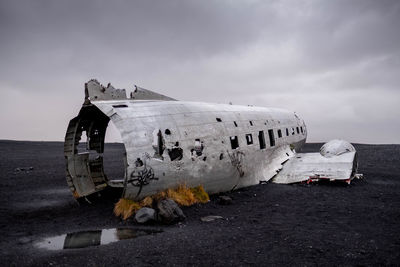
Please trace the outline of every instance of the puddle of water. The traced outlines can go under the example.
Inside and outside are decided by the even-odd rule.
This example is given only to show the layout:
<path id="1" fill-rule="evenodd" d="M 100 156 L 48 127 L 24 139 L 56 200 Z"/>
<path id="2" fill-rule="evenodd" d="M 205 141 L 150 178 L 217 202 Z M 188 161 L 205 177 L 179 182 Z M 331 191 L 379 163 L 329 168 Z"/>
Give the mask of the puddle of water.
<path id="1" fill-rule="evenodd" d="M 43 241 L 36 243 L 36 247 L 44 249 L 53 250 L 72 249 L 103 245 L 108 244 L 122 240 L 135 238 L 146 235 L 154 234 L 163 232 L 162 230 L 150 229 L 119 228 L 118 228 L 109 229 L 76 232 L 57 236 L 44 239 Z"/>

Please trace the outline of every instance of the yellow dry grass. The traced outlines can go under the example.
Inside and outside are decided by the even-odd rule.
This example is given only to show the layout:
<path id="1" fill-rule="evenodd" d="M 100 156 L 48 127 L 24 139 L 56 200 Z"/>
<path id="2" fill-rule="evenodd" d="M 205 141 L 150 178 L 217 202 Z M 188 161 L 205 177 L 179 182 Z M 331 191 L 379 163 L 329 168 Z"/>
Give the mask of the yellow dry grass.
<path id="1" fill-rule="evenodd" d="M 186 184 L 180 184 L 177 188 L 173 189 L 168 189 L 160 192 L 152 196 L 148 196 L 141 201 L 140 202 L 136 202 L 132 200 L 122 198 L 115 204 L 114 211 L 115 216 L 120 216 L 125 220 L 135 214 L 140 208 L 145 207 L 152 207 L 154 203 L 164 199 L 169 198 L 173 200 L 178 204 L 182 206 L 190 206 L 197 203 L 205 203 L 209 201 L 209 196 L 201 185 L 196 187 L 192 188 L 187 187 Z"/>
<path id="2" fill-rule="evenodd" d="M 168 198 L 172 199 L 173 200 L 178 204 L 182 206 L 190 206 L 198 202 L 196 200 L 191 190 L 184 184 L 183 184 L 174 189 L 167 189 L 166 193 Z"/>
<path id="3" fill-rule="evenodd" d="M 197 201 L 201 203 L 206 203 L 211 200 L 210 199 L 208 194 L 204 189 L 202 185 L 195 187 L 190 189 L 194 196 Z"/>
<path id="4" fill-rule="evenodd" d="M 141 208 L 140 204 L 132 200 L 128 199 L 121 198 L 115 205 L 114 210 L 114 214 L 118 217 L 120 216 L 125 220 L 132 216 L 133 214 Z"/>
<path id="5" fill-rule="evenodd" d="M 80 197 L 78 193 L 76 192 L 78 191 L 73 191 L 73 196 L 76 200 L 77 199 Z"/>
<path id="6" fill-rule="evenodd" d="M 167 198 L 167 194 L 166 191 L 163 191 L 159 192 L 156 194 L 152 196 L 153 201 L 157 202 L 159 201 Z"/>
<path id="7" fill-rule="evenodd" d="M 145 207 L 152 207 L 152 205 L 154 201 L 152 197 L 150 196 L 145 197 L 140 203 L 140 206 Z"/>

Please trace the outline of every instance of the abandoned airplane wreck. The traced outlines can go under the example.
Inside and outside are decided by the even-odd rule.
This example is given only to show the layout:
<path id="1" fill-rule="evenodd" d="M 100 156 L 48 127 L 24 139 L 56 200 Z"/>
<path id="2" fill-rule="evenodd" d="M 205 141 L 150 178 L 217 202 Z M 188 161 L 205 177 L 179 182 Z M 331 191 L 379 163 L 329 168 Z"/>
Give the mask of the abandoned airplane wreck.
<path id="1" fill-rule="evenodd" d="M 125 89 L 116 89 L 109 84 L 105 87 L 95 80 L 91 80 L 85 84 L 85 101 L 78 115 L 69 122 L 65 138 L 64 151 L 67 164 L 67 182 L 75 198 L 81 198 L 103 190 L 107 187 L 123 188 L 123 198 L 138 200 L 163 190 L 185 184 L 191 187 L 202 185 L 209 194 L 221 192 L 270 181 L 278 183 L 290 183 L 322 179 L 351 181 L 357 170 L 356 152 L 353 146 L 345 141 L 335 140 L 324 145 L 321 149 L 321 153 L 296 153 L 306 141 L 307 131 L 305 123 L 296 113 L 281 109 L 181 101 L 138 87 L 127 97 Z M 119 179 L 109 180 L 104 172 L 103 161 L 105 135 L 110 119 L 120 133 L 125 149 L 125 175 Z M 82 151 L 77 149 L 83 133 L 87 136 L 86 150 Z"/>

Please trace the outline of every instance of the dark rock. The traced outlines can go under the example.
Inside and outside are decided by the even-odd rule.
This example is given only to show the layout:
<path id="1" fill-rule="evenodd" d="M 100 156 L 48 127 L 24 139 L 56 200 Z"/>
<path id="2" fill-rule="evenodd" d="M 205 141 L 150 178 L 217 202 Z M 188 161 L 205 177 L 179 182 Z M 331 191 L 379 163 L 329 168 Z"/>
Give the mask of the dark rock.
<path id="1" fill-rule="evenodd" d="M 135 217 L 136 222 L 140 223 L 144 223 L 155 220 L 156 218 L 156 213 L 154 209 L 145 207 L 143 208 L 142 208 L 136 212 Z"/>
<path id="2" fill-rule="evenodd" d="M 232 204 L 232 199 L 230 197 L 226 196 L 219 196 L 219 204 L 224 205 L 228 205 Z"/>
<path id="3" fill-rule="evenodd" d="M 185 219 L 185 214 L 184 216 L 183 212 L 175 202 L 171 199 L 166 199 L 158 202 L 157 206 L 158 210 L 158 215 L 157 217 L 160 222 L 164 223 L 169 224 L 180 221 Z"/>
<path id="4" fill-rule="evenodd" d="M 31 166 L 29 167 L 18 167 L 14 169 L 14 173 L 15 172 L 30 171 L 35 169 Z"/>

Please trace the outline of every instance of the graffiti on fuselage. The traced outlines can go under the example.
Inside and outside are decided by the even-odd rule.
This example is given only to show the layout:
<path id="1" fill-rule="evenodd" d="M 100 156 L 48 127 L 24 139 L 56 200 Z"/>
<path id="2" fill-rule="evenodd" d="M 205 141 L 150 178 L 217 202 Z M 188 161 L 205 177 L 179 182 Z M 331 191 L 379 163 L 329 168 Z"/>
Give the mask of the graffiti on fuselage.
<path id="1" fill-rule="evenodd" d="M 158 180 L 158 179 L 155 175 L 153 170 L 154 169 L 149 166 L 147 166 L 147 162 L 150 158 L 146 154 L 143 160 L 139 158 L 135 161 L 135 167 L 131 174 L 129 180 L 128 178 L 127 183 L 139 188 L 139 190 L 136 196 L 137 197 L 139 196 L 144 186 L 148 185 L 153 180 Z"/>
<path id="2" fill-rule="evenodd" d="M 241 178 L 242 177 L 244 176 L 244 173 L 242 165 L 243 156 L 246 155 L 241 151 L 237 150 L 229 154 L 229 151 L 226 152 L 228 153 L 232 166 L 234 166 L 238 172 Z"/>

